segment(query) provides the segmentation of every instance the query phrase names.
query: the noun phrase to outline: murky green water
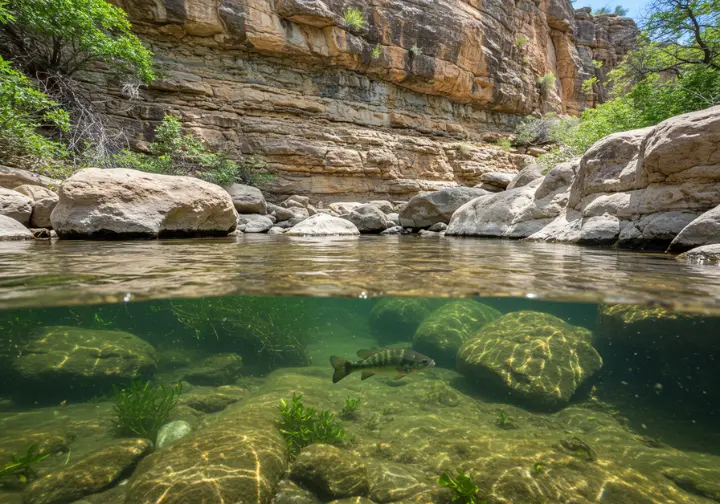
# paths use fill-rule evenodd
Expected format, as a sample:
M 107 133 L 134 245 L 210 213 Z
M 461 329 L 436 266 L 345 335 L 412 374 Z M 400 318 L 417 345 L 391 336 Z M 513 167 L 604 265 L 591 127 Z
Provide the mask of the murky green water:
M 384 239 L 336 240 L 271 240 L 250 237 L 237 240 L 95 243 L 0 244 L 0 503 L 220 503 L 419 502 L 554 503 L 708 503 L 720 500 L 720 341 L 720 269 L 688 267 L 667 256 L 561 246 L 473 240 Z M 357 363 L 358 349 L 406 349 L 368 379 L 361 379 L 362 365 L 348 367 L 350 374 L 333 384 L 331 355 Z M 465 497 L 437 483 L 445 472 L 456 484 L 466 483 Z

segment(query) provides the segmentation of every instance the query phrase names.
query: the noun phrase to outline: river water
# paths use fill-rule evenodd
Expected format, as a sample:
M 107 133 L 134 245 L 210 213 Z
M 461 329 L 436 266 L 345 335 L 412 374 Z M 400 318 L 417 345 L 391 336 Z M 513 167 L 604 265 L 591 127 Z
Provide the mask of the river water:
M 510 241 L 412 237 L 310 238 L 244 236 L 226 239 L 119 242 L 47 241 L 0 243 L 0 502 L 16 503 L 350 503 L 421 502 L 530 503 L 708 503 L 720 500 L 720 268 L 687 265 L 668 255 Z

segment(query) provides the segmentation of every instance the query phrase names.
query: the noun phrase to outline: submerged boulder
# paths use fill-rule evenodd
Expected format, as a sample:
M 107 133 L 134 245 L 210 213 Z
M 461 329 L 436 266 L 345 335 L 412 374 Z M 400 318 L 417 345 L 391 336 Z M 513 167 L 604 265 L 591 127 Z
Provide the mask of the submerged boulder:
M 16 220 L 10 217 L 4 215 L 0 215 L 0 241 L 14 240 L 29 239 L 33 239 L 33 234 L 23 225 Z
M 230 384 L 234 383 L 241 374 L 243 370 L 243 361 L 242 357 L 234 353 L 222 353 L 205 358 L 195 366 L 189 367 L 184 373 L 182 379 L 194 385 L 206 385 L 217 386 Z
M 449 223 L 454 212 L 464 204 L 478 197 L 488 194 L 488 192 L 482 189 L 463 187 L 454 187 L 415 196 L 400 210 L 399 215 L 401 225 L 406 227 L 421 228 L 426 228 L 438 222 Z
M 359 235 L 360 231 L 353 223 L 341 218 L 335 217 L 323 213 L 319 213 L 306 219 L 287 230 L 284 234 L 288 236 L 325 236 L 348 235 Z
M 498 310 L 473 300 L 463 299 L 445 304 L 428 315 L 418 327 L 413 338 L 413 349 L 431 357 L 439 364 L 454 369 L 457 351 L 465 341 L 476 336 L 481 329 L 488 323 L 498 318 L 502 315 Z
M 694 248 L 684 253 L 677 257 L 678 260 L 682 260 L 693 264 L 706 265 L 716 265 L 720 264 L 720 244 L 714 244 Z
M 33 206 L 30 221 L 30 227 L 35 228 L 51 228 L 51 214 L 57 204 L 59 198 L 56 193 L 46 187 L 26 184 L 14 188 L 15 191 L 30 197 L 33 201 Z
M 388 343 L 403 341 L 410 341 L 419 325 L 432 310 L 438 306 L 437 302 L 428 299 L 418 298 L 384 298 L 377 302 L 373 307 L 369 315 L 371 328 L 376 339 L 381 342 Z
M 568 402 L 581 384 L 602 367 L 602 359 L 591 343 L 591 332 L 584 328 L 573 326 L 554 316 L 541 312 L 521 311 L 507 314 L 485 325 L 476 337 L 465 342 L 457 353 L 457 370 L 469 377 L 482 380 L 485 386 L 495 386 L 533 405 L 552 408 L 562 406 Z
M 29 485 L 23 493 L 23 503 L 28 504 L 60 504 L 78 501 L 86 496 L 102 492 L 119 483 L 122 478 L 127 476 L 141 459 L 152 451 L 153 446 L 150 441 L 143 439 L 127 439 L 114 442 L 110 445 L 92 452 L 76 462 L 48 474 Z
M 18 389 L 22 389 L 22 395 L 18 400 L 62 400 L 74 397 L 89 398 L 112 390 L 112 386 L 125 384 L 136 378 L 147 377 L 154 372 L 156 365 L 155 350 L 150 344 L 131 334 L 124 332 L 58 326 L 38 329 L 31 337 L 29 342 L 21 347 L 19 355 L 12 364 L 12 370 L 17 377 Z
M 378 233 L 393 226 L 393 222 L 376 206 L 369 204 L 358 206 L 349 213 L 342 217 L 353 223 L 361 233 Z
M 29 226 L 33 205 L 33 199 L 16 191 L 0 187 L 0 215 L 12 218 L 25 226 Z
M 293 480 L 314 491 L 320 496 L 334 498 L 338 498 L 367 495 L 369 491 L 369 485 L 367 471 L 363 461 L 360 457 L 347 450 L 343 450 L 327 444 L 312 444 L 302 450 L 292 467 L 290 476 Z
M 60 186 L 58 203 L 51 216 L 52 225 L 60 238 L 152 238 L 172 236 L 225 236 L 237 227 L 236 214 L 230 195 L 219 186 L 191 177 L 154 174 L 128 169 L 105 169 L 87 168 L 75 173 Z
M 230 195 L 234 206 L 238 213 L 243 214 L 265 214 L 267 210 L 267 205 L 264 197 L 261 191 L 257 188 L 252 186 L 241 184 L 233 184 L 225 188 Z

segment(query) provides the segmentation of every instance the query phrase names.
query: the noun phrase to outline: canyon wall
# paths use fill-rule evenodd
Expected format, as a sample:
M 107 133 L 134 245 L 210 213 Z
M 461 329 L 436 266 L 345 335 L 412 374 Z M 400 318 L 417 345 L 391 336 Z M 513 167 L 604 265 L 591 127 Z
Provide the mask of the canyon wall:
M 574 114 L 596 101 L 603 92 L 601 86 L 587 96 L 581 90 L 582 81 L 612 68 L 627 50 L 636 28 L 632 20 L 615 16 L 592 17 L 586 10 L 574 11 L 568 0 L 357 0 L 353 2 L 342 0 L 115 0 L 129 13 L 138 34 L 154 51 L 162 77 L 129 102 L 120 83 L 109 82 L 103 73 L 91 74 L 88 84 L 92 96 L 128 134 L 132 147 L 142 150 L 152 138 L 153 128 L 167 111 L 176 114 L 191 131 L 236 153 L 252 154 L 263 160 L 276 175 L 270 189 L 277 194 L 300 193 L 319 199 L 405 198 L 420 191 L 455 185 L 475 185 L 486 171 L 517 171 L 529 161 L 526 156 L 493 145 L 525 115 L 552 111 Z M 345 11 L 357 7 L 365 16 L 364 26 L 354 28 L 344 21 Z M 538 85 L 538 78 L 550 73 L 558 77 L 550 90 Z M 594 67 L 592 59 L 604 62 L 601 69 Z

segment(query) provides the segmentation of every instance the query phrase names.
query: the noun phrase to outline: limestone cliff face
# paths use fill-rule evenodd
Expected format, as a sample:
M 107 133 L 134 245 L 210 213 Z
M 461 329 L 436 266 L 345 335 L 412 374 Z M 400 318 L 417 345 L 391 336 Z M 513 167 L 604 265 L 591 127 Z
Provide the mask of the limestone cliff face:
M 149 138 L 154 124 L 169 110 L 179 115 L 187 127 L 209 140 L 223 142 L 230 150 L 259 155 L 277 173 L 274 192 L 311 194 L 320 198 L 347 199 L 381 195 L 403 197 L 419 191 L 460 184 L 473 186 L 486 171 L 516 171 L 526 163 L 526 158 L 491 145 L 470 147 L 457 142 L 467 139 L 476 142 L 497 140 L 499 131 L 508 131 L 524 115 L 539 112 L 577 113 L 601 95 L 583 96 L 581 82 L 598 72 L 591 60 L 603 60 L 603 73 L 613 66 L 626 49 L 620 40 L 635 29 L 632 20 L 610 16 L 594 18 L 584 11 L 575 12 L 568 0 L 454 0 L 171 0 L 116 0 L 130 15 L 140 36 L 155 50 L 164 77 L 142 92 L 135 107 L 114 99 L 105 102 L 106 109 L 134 134 L 136 145 Z M 367 21 L 359 30 L 346 25 L 343 15 L 348 8 L 361 9 Z M 551 72 L 557 76 L 555 88 L 542 93 L 537 78 Z M 97 74 L 91 87 L 99 96 L 107 94 L 108 84 Z

